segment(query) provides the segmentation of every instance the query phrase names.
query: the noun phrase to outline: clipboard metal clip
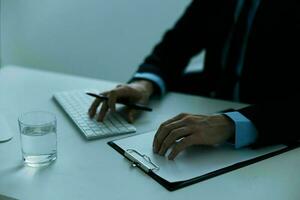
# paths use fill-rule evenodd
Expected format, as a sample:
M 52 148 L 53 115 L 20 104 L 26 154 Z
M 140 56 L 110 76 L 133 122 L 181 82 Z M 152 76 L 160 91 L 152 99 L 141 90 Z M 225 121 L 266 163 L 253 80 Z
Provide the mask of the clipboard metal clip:
M 139 167 L 143 170 L 148 173 L 150 171 L 157 171 L 159 170 L 159 166 L 152 162 L 152 161 L 148 155 L 142 154 L 136 150 L 132 149 L 127 149 L 124 154 L 132 163 L 131 167 Z M 138 156 L 138 158 L 135 157 Z

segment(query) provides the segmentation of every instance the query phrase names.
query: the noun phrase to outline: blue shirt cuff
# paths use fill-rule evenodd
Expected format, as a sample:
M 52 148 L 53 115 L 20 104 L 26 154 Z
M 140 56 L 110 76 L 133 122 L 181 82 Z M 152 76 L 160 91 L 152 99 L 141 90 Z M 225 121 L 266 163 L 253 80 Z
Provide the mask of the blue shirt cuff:
M 233 120 L 235 124 L 235 148 L 239 148 L 247 146 L 255 142 L 255 141 L 257 137 L 257 131 L 253 123 L 247 118 L 239 112 L 235 111 L 236 112 L 231 112 L 223 113 L 227 116 Z
M 155 74 L 153 73 L 143 72 L 141 73 L 137 73 L 132 77 L 134 78 L 138 78 L 145 79 L 149 80 L 153 82 L 158 86 L 160 90 L 162 95 L 166 93 L 166 87 L 164 82 L 162 78 Z

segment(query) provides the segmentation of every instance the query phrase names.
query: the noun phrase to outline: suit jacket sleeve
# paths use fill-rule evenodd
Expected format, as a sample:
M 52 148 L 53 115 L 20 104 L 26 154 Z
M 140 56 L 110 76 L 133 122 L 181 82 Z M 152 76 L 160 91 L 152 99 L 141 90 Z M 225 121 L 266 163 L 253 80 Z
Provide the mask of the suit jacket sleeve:
M 294 99 L 290 99 L 286 98 L 288 99 L 256 104 L 239 110 L 242 114 L 248 118 L 253 123 L 256 128 L 258 132 L 258 138 L 254 144 L 254 146 L 260 147 L 261 146 L 282 143 L 288 144 L 292 144 L 299 141 L 300 137 L 299 128 L 299 119 L 298 114 L 300 110 L 299 102 L 299 98 Z
M 145 58 L 144 62 L 140 66 L 137 72 L 141 73 L 145 72 L 154 74 L 162 78 L 168 90 L 170 85 L 180 77 L 191 58 L 196 54 L 200 52 L 215 41 L 217 37 L 216 36 L 224 26 L 221 20 L 224 20 L 224 5 L 227 1 L 221 1 L 212 5 L 212 2 L 208 0 L 194 0 L 189 6 L 173 28 L 166 32 L 162 39 L 154 48 L 151 54 Z
M 257 146 L 279 143 L 292 143 L 299 142 L 300 137 L 299 124 L 300 103 L 299 92 L 300 90 L 299 75 L 298 71 L 300 66 L 299 51 L 300 41 L 299 37 L 300 33 L 300 18 L 299 9 L 300 3 L 295 0 L 295 4 L 290 4 L 289 11 L 285 16 L 287 19 L 284 26 L 281 31 L 281 38 L 274 39 L 274 44 L 276 44 L 278 48 L 273 51 L 273 59 L 275 63 L 279 63 L 281 69 L 284 75 L 280 75 L 280 73 L 276 73 L 277 82 L 282 84 L 275 84 L 279 87 L 282 85 L 282 88 L 277 88 L 277 94 L 275 91 L 272 98 L 261 101 L 251 106 L 239 110 L 242 114 L 252 121 L 258 131 L 258 138 L 255 144 Z M 270 80 L 268 77 L 264 77 L 266 82 Z M 271 77 L 274 73 L 270 70 L 270 75 Z M 271 89 L 276 91 L 276 87 Z M 283 70 L 289 70 L 288 72 Z M 271 85 L 273 83 L 267 83 Z

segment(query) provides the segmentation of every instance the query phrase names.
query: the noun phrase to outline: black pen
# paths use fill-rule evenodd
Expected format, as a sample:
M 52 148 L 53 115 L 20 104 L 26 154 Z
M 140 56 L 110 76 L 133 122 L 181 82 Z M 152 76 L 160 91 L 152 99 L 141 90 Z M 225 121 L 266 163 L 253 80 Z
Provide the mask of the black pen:
M 134 104 L 130 103 L 118 102 L 118 101 L 116 102 L 127 106 L 134 109 L 139 110 L 148 111 L 152 111 L 152 108 L 150 108 L 144 105 L 140 104 Z M 91 93 L 90 92 L 86 92 L 87 95 L 98 98 L 102 100 L 108 100 L 108 97 L 103 95 Z

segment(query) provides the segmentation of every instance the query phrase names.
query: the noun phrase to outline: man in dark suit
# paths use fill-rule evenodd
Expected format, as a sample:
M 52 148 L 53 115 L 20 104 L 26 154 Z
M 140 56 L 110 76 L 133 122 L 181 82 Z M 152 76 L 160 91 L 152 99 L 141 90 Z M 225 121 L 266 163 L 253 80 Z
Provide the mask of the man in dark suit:
M 155 136 L 153 144 L 155 152 L 164 155 L 169 148 L 174 145 L 168 159 L 174 159 L 179 152 L 192 145 L 212 145 L 219 144 L 231 139 L 237 148 L 249 145 L 257 146 L 278 143 L 289 143 L 296 142 L 300 137 L 297 128 L 298 117 L 294 117 L 299 111 L 299 82 L 297 70 L 300 64 L 297 54 L 300 43 L 300 1 L 292 0 L 283 1 L 277 0 L 194 0 L 172 29 L 165 34 L 162 40 L 139 68 L 129 84 L 123 85 L 104 93 L 109 97 L 109 101 L 103 102 L 97 120 L 102 121 L 106 112 L 110 109 L 115 112 L 115 103 L 117 99 L 125 99 L 132 102 L 146 103 L 152 94 L 163 94 L 167 91 L 177 91 L 230 100 L 237 100 L 250 104 L 250 106 L 220 115 L 203 115 L 181 114 L 163 123 L 159 128 Z M 206 52 L 203 72 L 186 74 L 184 71 L 191 58 L 204 50 Z M 95 100 L 89 111 L 91 118 L 96 114 L 96 108 L 100 105 L 100 100 Z M 134 110 L 128 112 L 129 121 L 133 121 Z

